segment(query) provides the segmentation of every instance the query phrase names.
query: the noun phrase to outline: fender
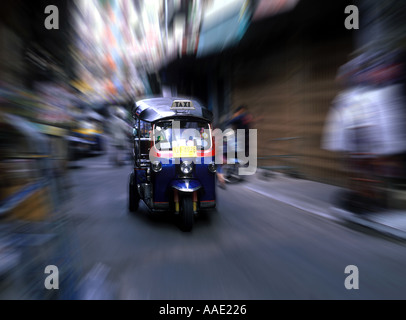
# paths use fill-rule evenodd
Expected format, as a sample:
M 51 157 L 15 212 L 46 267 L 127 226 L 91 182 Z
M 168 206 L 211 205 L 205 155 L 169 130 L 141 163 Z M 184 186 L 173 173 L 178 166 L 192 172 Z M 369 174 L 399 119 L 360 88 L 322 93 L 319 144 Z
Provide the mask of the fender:
M 199 181 L 190 179 L 176 179 L 178 180 L 174 180 L 170 183 L 171 188 L 178 190 L 180 192 L 192 193 L 201 189 L 202 187 L 201 183 Z

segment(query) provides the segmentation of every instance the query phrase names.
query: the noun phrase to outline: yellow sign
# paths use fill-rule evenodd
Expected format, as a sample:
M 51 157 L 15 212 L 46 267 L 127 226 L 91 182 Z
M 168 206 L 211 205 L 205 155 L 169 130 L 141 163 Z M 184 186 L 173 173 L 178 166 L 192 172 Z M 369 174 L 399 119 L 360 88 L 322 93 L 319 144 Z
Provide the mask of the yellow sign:
M 197 157 L 197 150 L 196 146 L 181 146 L 177 147 L 173 147 L 173 156 L 174 158 L 189 157 Z
M 192 101 L 186 100 L 175 100 L 172 105 L 171 108 L 171 110 L 194 110 L 195 108 Z

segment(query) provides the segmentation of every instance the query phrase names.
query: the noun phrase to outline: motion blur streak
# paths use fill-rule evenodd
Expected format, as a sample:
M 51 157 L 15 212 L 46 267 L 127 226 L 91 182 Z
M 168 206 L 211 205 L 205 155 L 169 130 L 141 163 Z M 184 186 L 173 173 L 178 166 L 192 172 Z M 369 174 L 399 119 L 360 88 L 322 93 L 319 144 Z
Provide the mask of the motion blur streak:
M 348 29 L 346 9 L 349 1 L 297 0 L 35 0 L 7 0 L 0 3 L 0 299 L 347 299 L 406 298 L 406 258 L 403 240 L 393 240 L 359 224 L 406 239 L 406 99 L 405 95 L 406 55 L 406 6 L 403 1 L 358 0 L 359 28 Z M 217 208 L 200 217 L 193 232 L 187 235 L 176 228 L 171 215 L 150 213 L 143 204 L 134 216 L 127 211 L 128 176 L 133 168 L 134 120 L 131 114 L 135 101 L 153 96 L 194 97 L 214 114 L 214 129 L 256 129 L 258 134 L 258 170 L 255 176 L 239 176 L 224 166 L 218 170 Z M 346 265 L 357 265 L 362 281 L 358 290 L 347 290 L 344 286 Z M 46 290 L 44 269 L 50 264 L 59 267 L 59 290 Z M 51 12 L 45 9 L 51 5 L 59 10 Z M 149 128 L 139 128 L 147 136 Z

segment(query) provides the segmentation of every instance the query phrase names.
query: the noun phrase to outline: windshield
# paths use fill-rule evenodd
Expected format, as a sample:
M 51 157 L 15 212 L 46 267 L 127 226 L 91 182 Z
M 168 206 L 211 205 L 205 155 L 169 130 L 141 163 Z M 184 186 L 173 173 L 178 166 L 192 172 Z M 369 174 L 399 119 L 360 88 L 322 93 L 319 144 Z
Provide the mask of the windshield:
M 170 151 L 174 148 L 179 147 L 191 147 L 197 151 L 208 150 L 212 147 L 210 126 L 207 122 L 201 121 L 194 121 L 192 122 L 188 121 L 176 120 L 174 121 L 162 121 L 155 124 L 153 132 L 154 136 L 154 141 L 156 148 L 160 151 Z

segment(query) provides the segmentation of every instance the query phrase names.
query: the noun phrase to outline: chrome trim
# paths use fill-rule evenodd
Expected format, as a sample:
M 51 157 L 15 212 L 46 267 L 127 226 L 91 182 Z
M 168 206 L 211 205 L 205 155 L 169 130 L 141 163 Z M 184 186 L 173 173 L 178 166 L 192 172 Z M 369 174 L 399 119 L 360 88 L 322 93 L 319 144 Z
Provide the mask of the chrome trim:
M 172 188 L 177 190 L 181 192 L 190 192 L 188 193 L 194 192 L 202 188 L 202 186 L 200 186 L 193 188 L 183 188 L 175 186 L 172 186 Z
M 161 172 L 163 168 L 162 167 L 162 163 L 159 161 L 155 161 L 151 163 L 152 172 L 153 170 L 156 174 L 157 173 Z M 157 170 L 156 169 L 155 171 L 156 167 L 158 167 Z
M 213 162 L 209 164 L 208 167 L 208 171 L 212 173 L 216 173 L 217 171 L 217 165 Z M 214 168 L 214 170 L 211 170 L 210 167 Z
M 180 165 L 180 170 L 183 174 L 188 175 L 192 174 L 194 170 L 193 163 L 194 162 L 188 161 L 182 161 L 182 163 Z M 190 171 L 188 172 L 184 172 L 184 167 L 181 166 L 190 167 Z

